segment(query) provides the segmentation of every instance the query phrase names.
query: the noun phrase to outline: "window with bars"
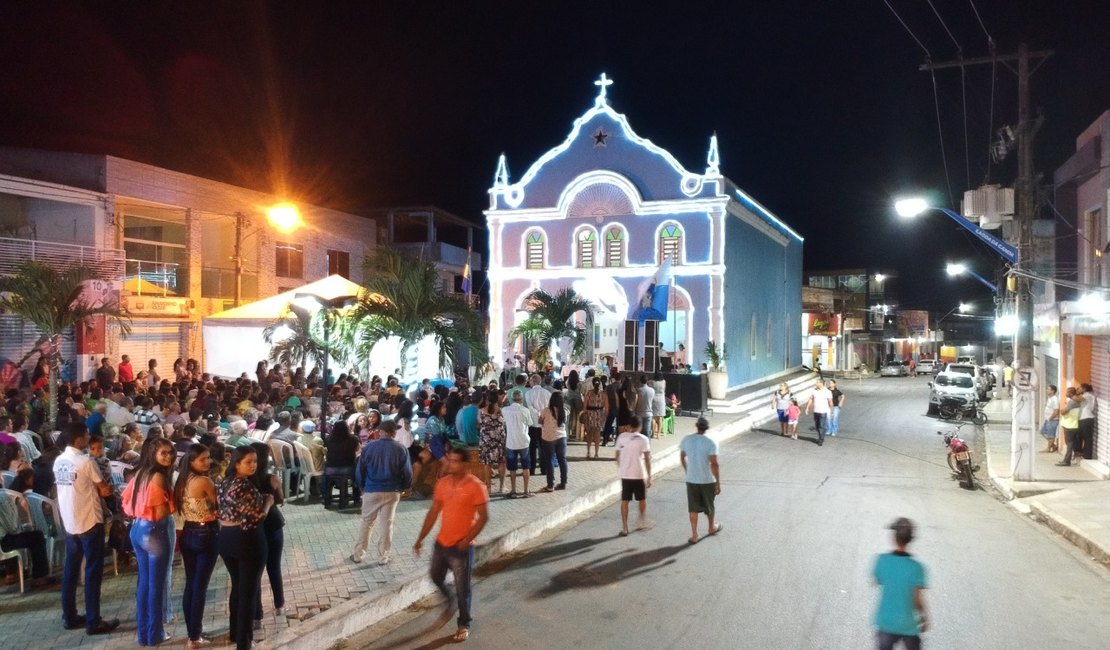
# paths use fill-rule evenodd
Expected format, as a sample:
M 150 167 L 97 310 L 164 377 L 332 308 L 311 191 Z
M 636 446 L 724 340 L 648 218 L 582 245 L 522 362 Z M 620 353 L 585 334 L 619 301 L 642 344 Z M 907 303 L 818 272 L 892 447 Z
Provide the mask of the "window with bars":
M 577 237 L 578 268 L 594 268 L 596 265 L 596 236 L 594 230 L 586 228 L 579 231 Z
M 624 230 L 618 227 L 610 227 L 606 233 L 606 257 L 605 264 L 609 267 L 619 267 L 623 266 L 625 245 Z
M 660 249 L 659 260 L 661 265 L 666 258 L 670 257 L 673 265 L 677 265 L 681 263 L 682 232 L 679 226 L 675 225 L 668 225 L 661 232 L 659 241 Z
M 544 236 L 542 232 L 538 231 L 532 231 L 528 233 L 526 240 L 526 264 L 528 269 L 544 269 Z

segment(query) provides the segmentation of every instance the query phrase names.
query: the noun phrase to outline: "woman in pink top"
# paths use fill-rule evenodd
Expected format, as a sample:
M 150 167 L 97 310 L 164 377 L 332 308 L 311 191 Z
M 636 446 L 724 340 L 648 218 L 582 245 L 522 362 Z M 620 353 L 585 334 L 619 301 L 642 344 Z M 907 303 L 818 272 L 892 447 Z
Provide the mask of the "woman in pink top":
M 175 509 L 171 496 L 171 467 L 175 457 L 173 445 L 165 438 L 155 438 L 147 441 L 143 449 L 136 474 L 128 484 L 121 497 L 124 512 L 135 519 L 130 535 L 138 566 L 138 581 L 136 597 L 137 640 L 140 646 L 155 646 L 167 638 L 163 628 L 163 613 L 167 596 L 165 584 L 172 558 L 170 536 L 176 533 L 172 516 Z

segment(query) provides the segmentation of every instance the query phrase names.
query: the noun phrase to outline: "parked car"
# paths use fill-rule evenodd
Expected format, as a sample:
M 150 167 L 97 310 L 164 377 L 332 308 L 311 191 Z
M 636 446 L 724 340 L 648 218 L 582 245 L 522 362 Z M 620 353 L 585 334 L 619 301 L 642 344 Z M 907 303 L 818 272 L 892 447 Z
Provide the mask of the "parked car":
M 933 359 L 920 359 L 916 362 L 915 371 L 915 375 L 928 374 L 937 374 L 940 370 L 943 364 L 937 360 Z
M 964 363 L 949 363 L 945 368 L 944 372 L 949 373 L 959 373 L 972 377 L 979 393 L 978 397 L 980 401 L 984 401 L 991 387 L 991 381 L 988 372 L 976 365 Z
M 936 414 L 939 406 L 941 397 L 960 397 L 966 400 L 979 400 L 979 392 L 973 377 L 965 373 L 945 371 L 938 374 L 930 384 L 930 392 L 928 408 L 928 414 Z
M 900 377 L 904 377 L 909 375 L 909 368 L 907 364 L 901 360 L 893 360 L 883 365 L 880 369 L 880 376 L 887 377 L 887 376 Z

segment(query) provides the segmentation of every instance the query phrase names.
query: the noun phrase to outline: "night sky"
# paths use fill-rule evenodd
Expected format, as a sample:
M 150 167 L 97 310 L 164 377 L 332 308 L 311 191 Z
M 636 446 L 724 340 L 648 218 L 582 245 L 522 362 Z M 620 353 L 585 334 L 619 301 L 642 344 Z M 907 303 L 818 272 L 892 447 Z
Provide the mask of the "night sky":
M 805 236 L 806 268 L 888 267 L 900 275 L 902 304 L 944 313 L 962 299 L 990 302 L 981 284 L 944 277 L 945 261 L 966 261 L 987 276 L 998 258 L 941 215 L 904 223 L 889 208 L 895 195 L 926 190 L 952 208 L 965 190 L 987 181 L 1012 185 L 1015 162 L 989 163 L 989 134 L 1016 119 L 1016 76 L 1000 65 L 993 75 L 990 66 L 960 71 L 936 72 L 936 93 L 947 166 L 942 159 L 932 76 L 917 69 L 926 59 L 947 60 L 988 55 L 987 32 L 1001 53 L 1012 53 L 1023 40 L 1034 50 L 1055 50 L 1033 77 L 1033 107 L 1046 118 L 1037 140 L 1037 169 L 1050 182 L 1053 170 L 1074 150 L 1074 140 L 1110 103 L 1110 7 L 1102 0 L 938 0 L 917 0 L 888 0 L 915 35 L 909 34 L 883 0 L 817 2 L 187 2 L 9 2 L 0 11 L 0 144 L 111 154 L 342 209 L 431 203 L 478 222 L 500 153 L 506 153 L 513 181 L 543 152 L 563 141 L 574 119 L 591 106 L 602 70 L 615 80 L 608 99 L 640 135 L 669 150 L 690 170 L 703 171 L 709 135 L 719 134 L 722 172 Z

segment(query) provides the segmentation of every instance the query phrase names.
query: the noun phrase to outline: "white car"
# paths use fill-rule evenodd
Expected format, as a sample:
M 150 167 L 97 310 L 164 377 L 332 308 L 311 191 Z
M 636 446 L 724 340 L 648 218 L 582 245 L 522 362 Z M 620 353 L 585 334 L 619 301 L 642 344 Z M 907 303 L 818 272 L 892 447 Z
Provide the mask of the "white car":
M 909 375 L 909 366 L 901 360 L 893 360 L 886 363 L 880 368 L 880 376 L 885 377 L 903 377 Z
M 915 365 L 915 375 L 928 374 L 936 374 L 943 365 L 940 361 L 932 359 L 919 359 Z
M 949 363 L 945 368 L 944 373 L 957 373 L 967 375 L 973 378 L 978 392 L 978 397 L 981 401 L 985 400 L 987 394 L 990 389 L 990 379 L 986 371 L 976 365 L 963 363 Z
M 978 400 L 979 394 L 974 378 L 969 375 L 958 372 L 942 372 L 935 377 L 933 381 L 929 383 L 930 387 L 930 393 L 928 409 L 929 414 L 937 413 L 941 397 L 960 397 L 966 400 Z

